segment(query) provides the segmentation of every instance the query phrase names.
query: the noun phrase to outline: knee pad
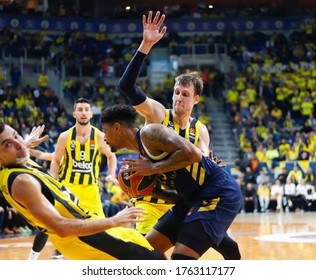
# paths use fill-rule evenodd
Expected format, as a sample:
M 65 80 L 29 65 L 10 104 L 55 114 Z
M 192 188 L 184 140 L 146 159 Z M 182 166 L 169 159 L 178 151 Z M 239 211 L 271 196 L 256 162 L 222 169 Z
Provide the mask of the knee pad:
M 225 260 L 239 260 L 241 259 L 241 255 L 240 253 L 238 244 L 234 240 L 230 240 L 229 243 L 229 250 L 222 251 L 223 255 Z
M 241 259 L 241 255 L 240 253 L 238 244 L 231 238 L 227 235 L 226 235 L 218 246 L 213 246 L 214 249 L 222 255 L 225 260 L 239 260 Z

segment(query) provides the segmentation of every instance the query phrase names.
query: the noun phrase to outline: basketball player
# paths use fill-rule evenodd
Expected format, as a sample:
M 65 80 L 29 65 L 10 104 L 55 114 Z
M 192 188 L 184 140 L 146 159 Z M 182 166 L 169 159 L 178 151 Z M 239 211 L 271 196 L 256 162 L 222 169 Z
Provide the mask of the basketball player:
M 165 253 L 170 248 L 174 246 L 171 258 L 177 260 L 189 260 L 198 259 L 211 247 L 218 246 L 226 235 L 227 230 L 239 212 L 242 202 L 242 196 L 240 187 L 232 176 L 209 157 L 204 155 L 200 149 L 170 129 L 161 124 L 147 124 L 141 130 L 137 128 L 135 121 L 138 113 L 131 107 L 124 105 L 116 105 L 104 109 L 101 115 L 101 121 L 106 141 L 113 152 L 125 148 L 139 152 L 142 157 L 138 159 L 123 159 L 121 164 L 131 166 L 125 170 L 133 173 L 130 177 L 138 175 L 147 175 L 158 174 L 158 180 L 165 186 L 175 190 L 182 199 L 178 202 L 160 218 L 158 222 L 146 237 L 155 249 L 161 253 Z
M 101 217 L 105 217 L 100 197 L 98 184 L 97 180 L 99 176 L 102 152 L 107 156 L 108 171 L 107 180 L 117 184 L 116 174 L 117 162 L 115 154 L 111 152 L 109 147 L 104 141 L 102 132 L 89 123 L 93 115 L 90 102 L 84 98 L 80 98 L 75 102 L 73 115 L 76 120 L 76 124 L 68 130 L 60 134 L 54 152 L 50 170 L 53 177 L 61 181 L 75 196 L 79 198 L 81 202 L 81 206 L 98 215 Z M 47 241 L 47 236 L 45 237 L 40 231 L 34 241 L 34 245 L 31 251 L 29 259 L 36 259 Z M 61 258 L 62 256 L 56 251 L 51 258 Z
M 128 227 L 134 222 L 136 217 L 141 217 L 143 212 L 140 208 L 134 207 L 125 209 L 113 217 L 106 219 L 95 214 L 80 206 L 79 200 L 60 182 L 54 178 L 44 169 L 37 165 L 28 165 L 29 151 L 22 137 L 12 128 L 4 123 L 0 123 L 0 189 L 8 203 L 27 219 L 31 225 L 48 235 L 54 246 L 64 255 L 71 259 L 110 259 L 165 259 L 162 255 L 155 251 L 145 238 L 136 230 Z
M 159 10 L 154 17 L 152 12 L 149 12 L 147 20 L 143 15 L 143 39 L 136 53 L 130 62 L 119 82 L 119 87 L 121 91 L 131 102 L 136 111 L 144 117 L 146 123 L 160 123 L 175 130 L 181 136 L 187 139 L 201 149 L 205 156 L 210 154 L 209 146 L 210 142 L 209 133 L 205 125 L 191 116 L 194 107 L 199 101 L 199 97 L 203 90 L 203 82 L 196 72 L 182 74 L 176 77 L 173 92 L 173 109 L 167 109 L 160 103 L 153 99 L 148 97 L 136 84 L 136 80 L 146 56 L 154 45 L 163 37 L 166 32 L 166 27 L 161 28 L 165 19 L 165 15 L 160 15 Z M 172 207 L 172 204 L 168 203 L 162 199 L 148 196 L 134 199 L 134 204 L 146 210 L 144 221 L 136 225 L 137 229 L 143 234 L 147 234 L 165 212 Z M 226 259 L 240 259 L 240 254 L 238 244 L 227 235 L 223 239 L 220 248 L 214 247 Z

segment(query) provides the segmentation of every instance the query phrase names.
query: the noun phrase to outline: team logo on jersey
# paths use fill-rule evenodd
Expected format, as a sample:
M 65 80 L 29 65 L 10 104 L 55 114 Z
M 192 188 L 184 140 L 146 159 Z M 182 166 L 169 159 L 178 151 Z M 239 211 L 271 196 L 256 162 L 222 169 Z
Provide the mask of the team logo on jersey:
M 193 139 L 193 142 L 196 136 L 195 133 L 195 128 L 190 128 L 189 135 L 190 140 L 192 141 Z
M 91 170 L 92 170 L 92 162 L 81 161 L 77 161 L 73 159 L 72 161 L 72 165 L 74 169 L 75 172 L 75 169 L 84 170 L 88 171 Z
M 71 140 L 70 147 L 71 150 L 75 150 L 76 146 L 76 141 L 75 140 Z
M 94 140 L 90 140 L 90 148 L 94 148 Z

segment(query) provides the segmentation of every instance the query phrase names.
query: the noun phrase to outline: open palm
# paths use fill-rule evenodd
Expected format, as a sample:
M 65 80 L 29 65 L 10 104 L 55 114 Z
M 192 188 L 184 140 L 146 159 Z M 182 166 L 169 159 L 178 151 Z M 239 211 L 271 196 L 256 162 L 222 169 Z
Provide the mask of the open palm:
M 150 10 L 147 20 L 145 15 L 143 15 L 143 40 L 147 43 L 155 44 L 156 43 L 163 37 L 166 32 L 167 28 L 165 25 L 161 30 L 161 27 L 163 23 L 165 18 L 164 14 L 160 16 L 160 12 L 158 11 L 153 19 L 153 14 Z

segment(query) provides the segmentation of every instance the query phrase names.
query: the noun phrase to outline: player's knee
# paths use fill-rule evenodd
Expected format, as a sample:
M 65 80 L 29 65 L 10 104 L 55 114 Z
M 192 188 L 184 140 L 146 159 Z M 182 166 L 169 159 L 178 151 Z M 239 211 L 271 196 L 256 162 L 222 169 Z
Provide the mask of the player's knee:
M 224 255 L 225 260 L 239 260 L 241 259 L 241 255 L 240 253 L 238 243 L 233 240 L 230 241 L 230 247 L 229 245 L 230 250 L 226 250 L 225 254 Z

